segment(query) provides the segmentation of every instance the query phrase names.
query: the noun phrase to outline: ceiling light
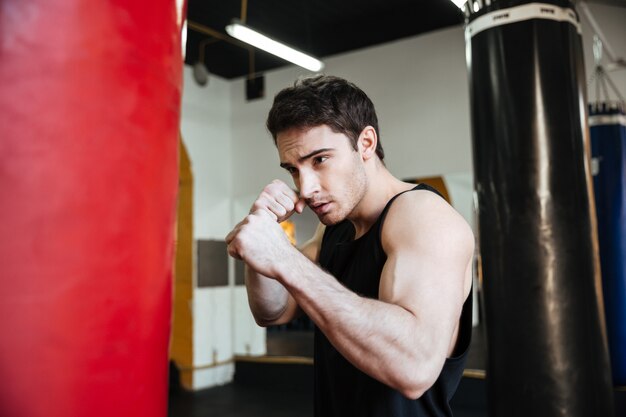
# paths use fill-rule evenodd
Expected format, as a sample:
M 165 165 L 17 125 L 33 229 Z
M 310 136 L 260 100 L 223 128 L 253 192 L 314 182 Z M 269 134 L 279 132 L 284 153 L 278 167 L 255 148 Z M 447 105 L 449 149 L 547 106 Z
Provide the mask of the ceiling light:
M 325 66 L 321 61 L 274 40 L 264 35 L 237 21 L 235 21 L 226 27 L 226 32 L 233 37 L 288 61 L 314 72 L 320 71 Z
M 463 9 L 463 6 L 466 2 L 466 0 L 451 0 L 459 9 Z

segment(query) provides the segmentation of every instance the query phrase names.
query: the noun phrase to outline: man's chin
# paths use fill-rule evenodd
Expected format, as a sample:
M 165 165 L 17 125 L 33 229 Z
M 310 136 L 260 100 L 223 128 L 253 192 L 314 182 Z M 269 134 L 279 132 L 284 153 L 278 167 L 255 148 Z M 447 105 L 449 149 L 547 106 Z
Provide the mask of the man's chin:
M 333 226 L 339 223 L 345 219 L 339 218 L 335 218 L 333 215 L 332 217 L 330 212 L 325 214 L 317 215 L 318 218 L 320 222 L 326 226 Z

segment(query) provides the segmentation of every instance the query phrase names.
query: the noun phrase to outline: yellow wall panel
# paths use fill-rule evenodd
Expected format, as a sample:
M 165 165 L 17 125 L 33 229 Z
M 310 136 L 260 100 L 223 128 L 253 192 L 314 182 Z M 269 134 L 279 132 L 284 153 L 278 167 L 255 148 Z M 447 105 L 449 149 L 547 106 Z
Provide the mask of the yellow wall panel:
M 170 349 L 170 357 L 180 370 L 180 384 L 187 389 L 192 389 L 192 372 L 188 370 L 193 364 L 193 348 L 192 317 L 190 306 L 193 296 L 193 178 L 189 156 L 181 138 L 179 145 L 179 187 L 177 221 L 177 228 L 173 308 L 173 322 Z

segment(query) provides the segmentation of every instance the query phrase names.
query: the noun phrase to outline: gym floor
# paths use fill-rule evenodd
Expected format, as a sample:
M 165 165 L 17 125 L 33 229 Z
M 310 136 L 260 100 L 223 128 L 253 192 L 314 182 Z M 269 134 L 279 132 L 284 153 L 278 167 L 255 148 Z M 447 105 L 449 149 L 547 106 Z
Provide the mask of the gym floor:
M 184 391 L 177 387 L 171 387 L 169 399 L 169 417 L 295 417 L 313 417 L 312 388 L 312 370 L 310 365 L 293 366 L 267 363 L 246 362 L 236 362 L 235 382 L 229 384 L 192 393 Z M 289 356 L 312 357 L 313 347 L 313 335 L 311 331 L 270 332 L 267 335 L 268 356 Z M 479 326 L 474 328 L 472 344 L 470 350 L 467 369 L 483 370 L 485 363 L 485 346 L 483 327 Z M 463 401 L 457 401 L 452 404 L 455 417 L 487 417 L 486 409 Z M 475 397 L 476 384 L 469 381 L 464 383 L 459 387 L 458 396 Z
M 297 390 L 286 392 L 270 388 L 241 386 L 235 382 L 227 385 L 209 389 L 195 393 L 179 393 L 170 395 L 169 417 L 306 417 L 313 417 L 312 393 L 307 393 Z M 453 406 L 454 417 L 487 417 L 486 411 Z

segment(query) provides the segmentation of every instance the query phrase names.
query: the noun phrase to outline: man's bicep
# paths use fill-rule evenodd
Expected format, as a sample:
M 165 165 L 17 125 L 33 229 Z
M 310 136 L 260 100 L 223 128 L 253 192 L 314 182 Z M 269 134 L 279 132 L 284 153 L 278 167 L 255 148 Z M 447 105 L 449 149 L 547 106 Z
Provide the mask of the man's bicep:
M 441 324 L 449 324 L 452 330 L 456 324 L 465 296 L 464 276 L 466 268 L 460 266 L 461 262 L 450 259 L 444 259 L 435 255 L 430 257 L 426 254 L 417 255 L 410 247 L 388 255 L 381 278 L 379 292 L 380 300 L 400 306 L 412 313 L 419 321 L 430 321 Z
M 471 285 L 471 278 L 467 273 L 473 254 L 473 236 L 467 223 L 444 201 L 433 194 L 412 195 L 395 202 L 388 214 L 382 233 L 382 239 L 387 258 L 381 278 L 379 293 L 379 298 L 383 301 L 398 305 L 411 312 L 422 326 L 436 334 L 443 336 L 442 347 L 447 337 L 451 339 L 458 323 L 463 303 Z

